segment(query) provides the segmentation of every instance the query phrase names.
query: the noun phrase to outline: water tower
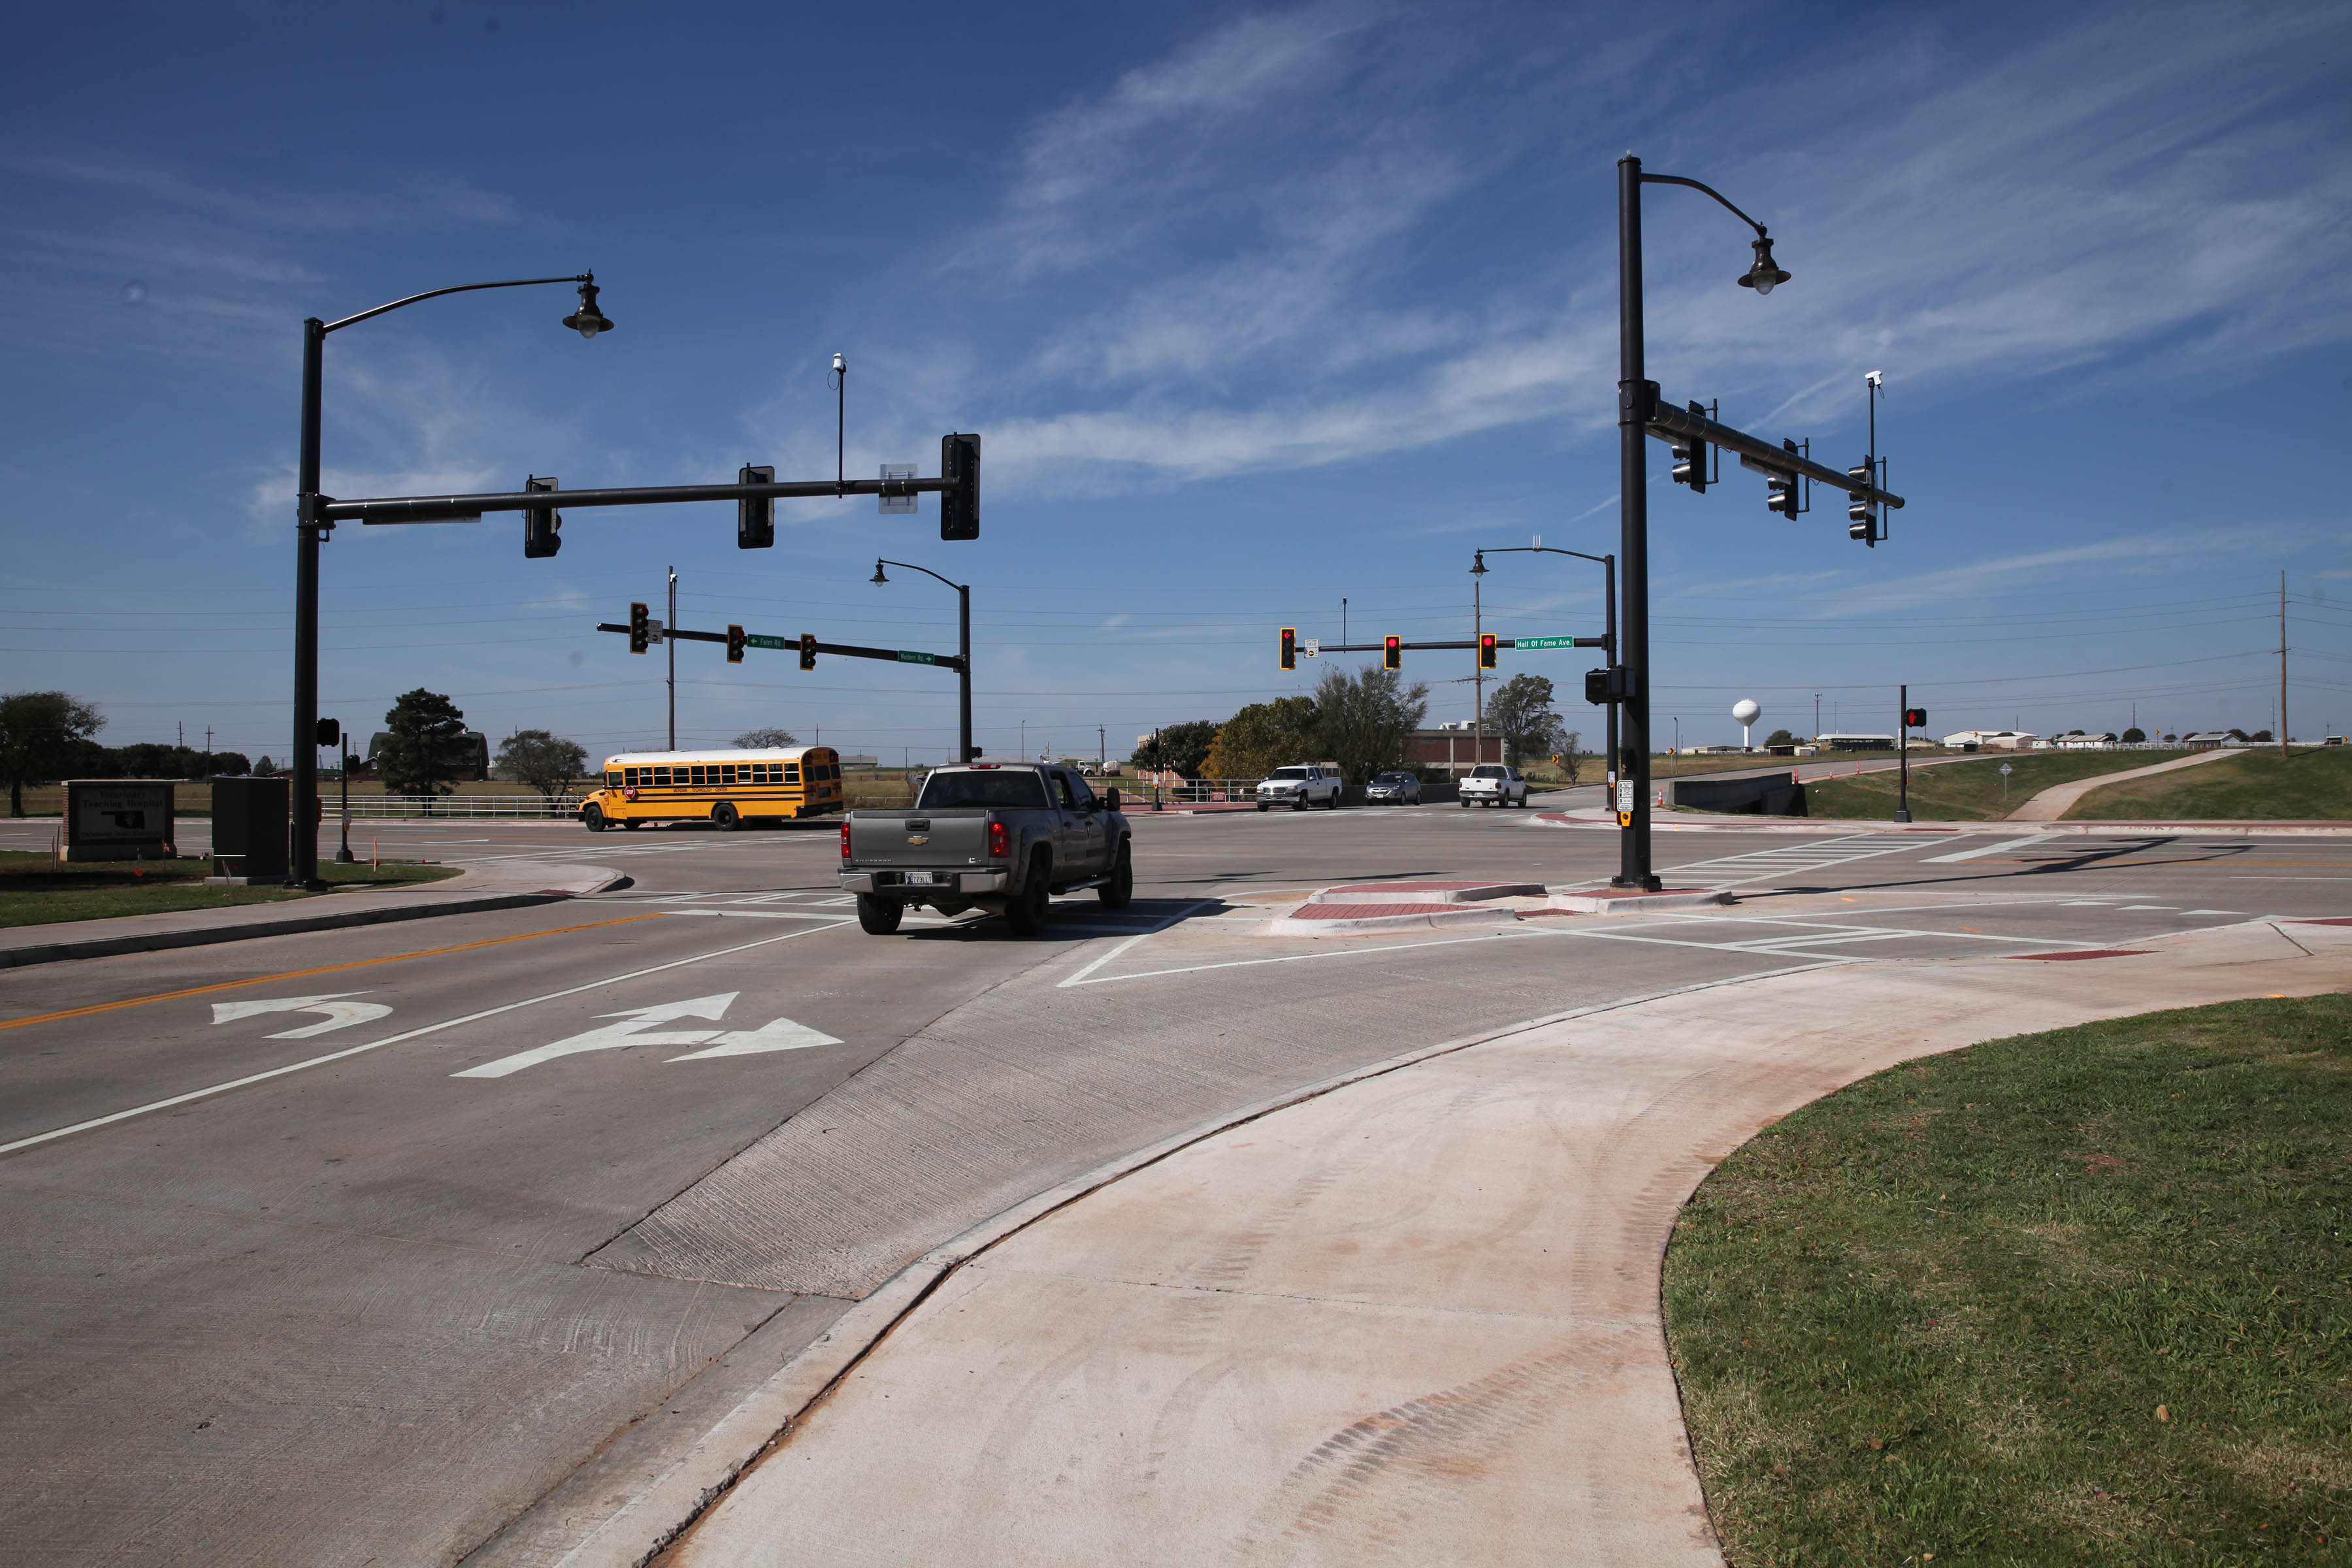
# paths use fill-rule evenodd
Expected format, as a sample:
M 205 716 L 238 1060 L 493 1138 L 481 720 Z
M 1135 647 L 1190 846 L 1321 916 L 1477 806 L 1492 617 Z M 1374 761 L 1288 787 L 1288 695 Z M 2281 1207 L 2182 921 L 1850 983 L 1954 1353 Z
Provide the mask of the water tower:
M 1751 750 L 1748 731 L 1753 722 L 1760 715 L 1760 707 L 1753 700 L 1742 699 L 1734 704 L 1731 710 L 1731 716 L 1743 726 L 1743 751 Z

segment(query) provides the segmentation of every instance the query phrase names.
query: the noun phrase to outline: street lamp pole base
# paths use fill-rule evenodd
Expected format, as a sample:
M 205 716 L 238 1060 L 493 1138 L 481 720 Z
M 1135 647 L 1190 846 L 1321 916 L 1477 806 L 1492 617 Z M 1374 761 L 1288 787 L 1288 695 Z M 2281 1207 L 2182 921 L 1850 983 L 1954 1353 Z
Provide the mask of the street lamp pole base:
M 1906 824 L 1911 823 L 1913 819 L 1911 812 L 1907 809 L 1897 809 L 1894 815 L 1894 819 L 1896 823 Z
M 1622 875 L 1612 879 L 1610 885 L 1613 888 L 1633 889 L 1646 892 L 1663 891 L 1663 883 L 1660 879 L 1654 875 L 1636 878 L 1628 878 Z
M 354 864 L 357 857 L 346 847 L 339 849 L 334 858 L 337 864 Z

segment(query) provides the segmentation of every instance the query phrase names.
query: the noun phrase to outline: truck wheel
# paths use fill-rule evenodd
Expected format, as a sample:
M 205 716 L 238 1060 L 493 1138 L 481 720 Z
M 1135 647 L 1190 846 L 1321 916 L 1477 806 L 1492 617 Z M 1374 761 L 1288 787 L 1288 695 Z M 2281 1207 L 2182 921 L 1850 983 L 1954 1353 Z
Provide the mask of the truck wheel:
M 719 830 L 728 832 L 737 831 L 740 819 L 740 815 L 735 805 L 730 802 L 722 801 L 713 806 L 711 819 Z
M 1032 937 L 1043 931 L 1049 898 L 1047 864 L 1041 859 L 1032 865 L 1022 892 L 1009 900 L 1003 911 L 1009 933 L 1017 938 Z
M 1325 809 L 1336 811 L 1339 806 L 1339 795 L 1335 791 L 1327 800 L 1325 804 Z
M 1256 810 L 1261 813 L 1267 812 L 1270 808 L 1270 803 L 1261 802 L 1256 805 Z
M 1457 804 L 1460 807 L 1467 809 L 1472 803 L 1471 800 L 1465 797 L 1458 797 Z
M 593 803 L 583 807 L 581 813 L 581 820 L 584 827 L 592 833 L 600 833 L 605 830 L 606 825 L 605 819 L 599 806 Z
M 858 894 L 856 898 L 856 912 L 861 930 L 869 934 L 892 934 L 898 929 L 907 906 L 898 900 L 869 894 Z
M 1124 909 L 1131 902 L 1133 889 L 1133 875 L 1129 850 L 1122 846 L 1109 879 L 1097 889 L 1101 907 L 1110 910 Z
M 1295 812 L 1303 812 L 1307 807 L 1306 797 L 1302 795 L 1294 796 L 1291 808 Z

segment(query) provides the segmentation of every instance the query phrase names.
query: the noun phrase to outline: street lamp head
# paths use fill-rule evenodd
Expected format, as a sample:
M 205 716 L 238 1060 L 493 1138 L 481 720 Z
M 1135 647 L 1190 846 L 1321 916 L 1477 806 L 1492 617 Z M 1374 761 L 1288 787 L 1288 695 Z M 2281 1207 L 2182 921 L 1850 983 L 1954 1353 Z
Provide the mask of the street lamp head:
M 884 563 L 877 558 L 876 574 L 869 581 L 876 584 L 887 584 L 889 581 L 884 571 Z
M 601 312 L 597 303 L 598 287 L 593 283 L 593 272 L 579 284 L 580 305 L 577 312 L 562 319 L 562 324 L 576 331 L 586 340 L 592 340 L 600 332 L 612 330 L 614 323 Z
M 1486 574 L 1489 569 L 1485 565 L 1483 551 L 1477 551 L 1475 554 L 1474 564 L 1470 574 Z
M 1791 275 L 1779 268 L 1771 253 L 1771 242 L 1769 237 L 1760 233 L 1753 244 L 1755 260 L 1750 271 L 1738 280 L 1740 285 L 1755 289 L 1759 296 L 1769 295 L 1776 286 L 1790 280 Z

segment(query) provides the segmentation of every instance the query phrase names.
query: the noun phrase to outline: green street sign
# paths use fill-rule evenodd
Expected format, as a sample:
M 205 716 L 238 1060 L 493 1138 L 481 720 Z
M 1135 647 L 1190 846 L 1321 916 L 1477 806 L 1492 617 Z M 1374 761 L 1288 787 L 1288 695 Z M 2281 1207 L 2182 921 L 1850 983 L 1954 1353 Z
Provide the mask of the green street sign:
M 779 650 L 790 650 L 797 647 L 797 640 L 774 637 L 756 635 L 747 635 L 744 641 L 748 647 Z
M 899 661 L 916 664 L 930 665 L 936 662 L 935 656 L 929 653 L 904 650 L 898 650 L 897 656 Z
M 1514 647 L 1518 649 L 1544 649 L 1574 648 L 1577 639 L 1572 637 L 1520 637 L 1514 640 Z

